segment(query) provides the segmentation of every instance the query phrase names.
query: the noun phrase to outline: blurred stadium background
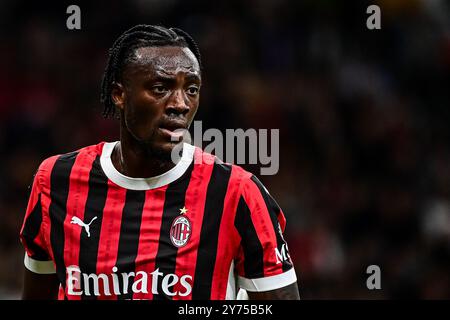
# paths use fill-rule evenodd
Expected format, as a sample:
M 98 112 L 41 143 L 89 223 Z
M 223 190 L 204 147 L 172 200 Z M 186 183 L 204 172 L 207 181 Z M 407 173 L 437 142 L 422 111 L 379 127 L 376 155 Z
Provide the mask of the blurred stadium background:
M 260 177 L 285 211 L 288 222 L 286 234 L 299 278 L 302 299 L 347 299 L 450 298 L 450 6 L 449 2 L 438 0 L 355 1 L 309 0 L 192 1 L 170 0 L 93 1 L 89 2 L 2 0 L 0 6 L 0 299 L 19 298 L 21 289 L 23 252 L 18 236 L 28 197 L 27 188 L 38 165 L 44 158 L 104 140 L 115 141 L 118 133 L 116 121 L 102 119 L 99 99 L 100 85 L 108 48 L 120 33 L 134 24 L 145 23 L 181 27 L 191 33 L 201 48 L 205 70 L 201 102 L 197 120 L 204 120 L 203 128 L 279 128 L 281 136 L 279 175 Z M 82 30 L 73 32 L 66 29 L 66 8 L 70 3 L 81 6 Z M 370 31 L 366 28 L 366 7 L 377 3 L 382 9 L 382 30 Z M 366 267 L 372 264 L 380 265 L 382 290 L 366 289 Z

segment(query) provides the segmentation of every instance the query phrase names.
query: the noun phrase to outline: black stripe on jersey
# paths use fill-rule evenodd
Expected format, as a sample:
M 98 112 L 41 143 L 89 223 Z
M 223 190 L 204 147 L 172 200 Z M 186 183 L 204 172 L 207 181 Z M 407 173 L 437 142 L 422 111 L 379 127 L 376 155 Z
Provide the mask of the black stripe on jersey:
M 194 161 L 179 180 L 169 184 L 166 191 L 160 233 L 158 251 L 155 260 L 155 270 L 159 269 L 159 271 L 165 275 L 175 273 L 178 248 L 171 243 L 170 236 L 171 227 L 174 219 L 180 215 L 180 209 L 184 207 L 185 203 L 185 196 L 191 177 Z M 153 296 L 153 300 L 172 299 L 172 297 L 165 294 L 161 287 L 162 282 L 161 279 L 158 283 L 158 293 Z
M 232 169 L 231 165 L 219 163 L 215 163 L 207 190 L 205 207 L 197 258 L 192 295 L 192 299 L 205 300 L 210 299 L 212 282 L 215 265 L 220 225 L 224 207 L 225 198 Z
M 250 211 L 243 197 L 241 195 L 238 205 L 235 221 L 235 226 L 243 240 L 241 243 L 244 255 L 244 270 L 246 278 L 259 278 L 264 276 L 264 263 L 263 248 L 260 242 L 255 228 L 252 221 Z
M 84 211 L 84 223 L 88 224 L 91 223 L 89 227 L 90 236 L 89 238 L 86 231 L 82 230 L 80 238 L 79 265 L 81 272 L 87 274 L 96 273 L 96 269 L 99 243 L 103 212 L 106 201 L 108 188 L 107 185 L 107 177 L 103 172 L 100 165 L 100 156 L 97 156 L 92 165 L 89 176 L 88 186 L 89 184 L 88 194 Z M 89 284 L 89 290 L 90 296 L 85 295 L 87 291 L 84 287 L 84 281 L 80 281 L 83 292 L 82 299 L 95 299 L 93 287 L 93 279 Z
M 116 265 L 118 269 L 117 274 L 135 272 L 135 262 L 138 252 L 139 240 L 142 216 L 146 193 L 145 191 L 127 190 L 124 209 L 123 209 L 121 226 Z M 124 281 L 123 276 L 118 276 L 119 286 L 124 294 L 118 296 L 118 300 L 127 299 L 133 299 L 132 285 L 135 277 L 131 275 L 128 279 L 127 292 L 125 295 Z
M 257 177 L 253 175 L 251 179 L 257 186 L 264 200 L 272 222 L 275 231 L 277 242 L 277 249 L 281 252 L 283 244 L 286 244 L 282 236 L 281 231 L 279 227 L 278 217 L 281 211 L 280 207 L 278 205 L 271 195 L 268 193 L 263 185 Z M 289 259 L 282 261 L 282 268 L 283 272 L 290 270 L 293 267 Z
M 71 171 L 78 153 L 79 152 L 73 152 L 61 156 L 56 160 L 51 173 L 50 190 L 50 194 L 51 202 L 49 208 L 50 222 L 51 220 L 50 240 L 53 251 L 57 274 L 60 282 L 65 289 L 66 283 L 65 279 L 64 250 L 65 239 L 64 234 L 64 223 L 67 213 L 66 207 L 68 198 L 70 177 Z
M 48 261 L 50 258 L 45 250 L 36 244 L 34 240 L 39 233 L 42 221 L 42 215 L 41 196 L 39 193 L 37 202 L 35 206 L 26 221 L 24 227 L 22 234 L 27 246 L 33 253 L 32 258 L 36 260 L 43 261 Z

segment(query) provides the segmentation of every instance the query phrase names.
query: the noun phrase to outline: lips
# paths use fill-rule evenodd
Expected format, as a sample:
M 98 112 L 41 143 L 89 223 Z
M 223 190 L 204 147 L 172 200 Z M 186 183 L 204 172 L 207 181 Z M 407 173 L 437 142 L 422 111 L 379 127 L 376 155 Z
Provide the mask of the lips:
M 171 131 L 173 131 L 187 129 L 187 125 L 184 121 L 180 121 L 172 120 L 170 121 L 165 121 L 159 126 L 161 129 L 165 129 Z
M 187 124 L 183 121 L 169 120 L 171 121 L 165 121 L 160 124 L 159 128 L 161 133 L 166 136 L 172 141 L 180 141 L 180 140 L 184 134 L 187 129 Z

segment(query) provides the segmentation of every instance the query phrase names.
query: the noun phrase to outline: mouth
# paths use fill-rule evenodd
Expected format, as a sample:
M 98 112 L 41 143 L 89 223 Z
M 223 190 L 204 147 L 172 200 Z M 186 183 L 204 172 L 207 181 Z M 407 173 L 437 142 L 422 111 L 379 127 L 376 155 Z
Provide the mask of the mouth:
M 171 120 L 173 121 L 166 121 L 162 123 L 159 127 L 159 131 L 165 136 L 171 139 L 171 141 L 178 142 L 180 141 L 187 129 L 187 125 L 185 122 L 181 121 L 175 121 Z

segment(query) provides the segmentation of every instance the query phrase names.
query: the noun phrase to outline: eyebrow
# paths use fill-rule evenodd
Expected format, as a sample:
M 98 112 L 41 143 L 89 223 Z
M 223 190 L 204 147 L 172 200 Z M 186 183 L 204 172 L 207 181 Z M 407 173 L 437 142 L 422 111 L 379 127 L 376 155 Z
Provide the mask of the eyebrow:
M 157 72 L 155 75 L 151 76 L 151 79 L 159 81 L 173 81 L 177 78 L 175 76 L 171 76 L 165 75 L 161 73 Z M 197 74 L 191 73 L 187 73 L 189 74 L 186 74 L 185 78 L 190 81 L 201 81 L 201 77 Z

